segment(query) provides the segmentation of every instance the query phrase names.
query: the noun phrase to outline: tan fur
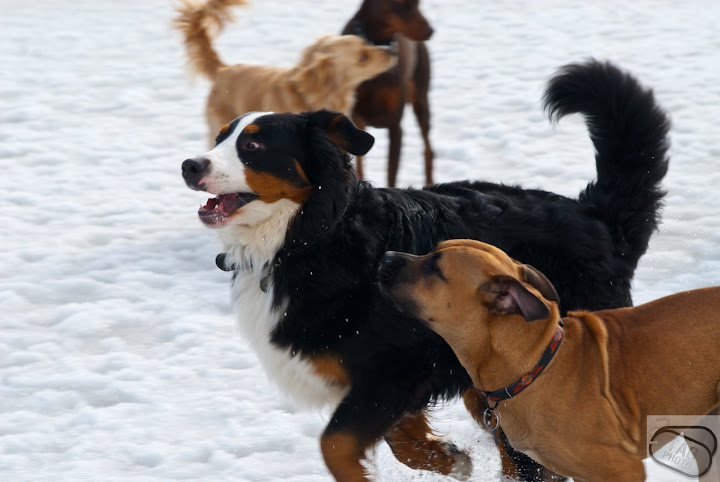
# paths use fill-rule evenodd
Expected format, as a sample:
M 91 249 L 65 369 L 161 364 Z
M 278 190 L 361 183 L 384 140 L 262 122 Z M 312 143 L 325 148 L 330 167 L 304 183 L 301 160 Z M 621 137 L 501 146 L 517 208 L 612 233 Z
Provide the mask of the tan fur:
M 459 451 L 456 447 L 439 439 L 433 432 L 428 422 L 425 411 L 404 416 L 388 433 L 385 438 L 397 459 L 413 469 L 420 470 L 426 470 L 448 475 L 452 473 L 457 477 L 469 477 L 472 465 L 468 455 Z
M 720 286 L 680 293 L 636 307 L 594 312 L 574 312 L 564 319 L 565 338 L 548 368 L 522 393 L 498 404 L 502 427 L 513 446 L 559 474 L 587 481 L 640 481 L 645 477 L 642 459 L 647 455 L 646 416 L 651 415 L 704 415 L 720 407 L 720 359 L 716 356 L 720 341 Z M 473 240 L 441 242 L 428 256 L 409 258 L 388 290 L 391 298 L 413 308 L 409 314 L 424 321 L 449 343 L 477 386 L 488 391 L 500 389 L 512 383 L 536 364 L 556 329 L 558 318 L 557 303 L 542 297 L 539 290 L 527 282 L 526 269 L 497 248 Z M 516 279 L 551 311 L 547 319 L 527 322 L 520 313 L 502 313 L 495 287 L 497 279 Z M 445 280 L 422 269 L 428 259 L 440 254 L 437 264 Z M 478 403 L 466 395 L 466 403 Z
M 364 469 L 360 461 L 363 456 L 368 444 L 363 444 L 350 433 L 336 432 L 337 433 L 325 434 L 321 437 L 321 449 L 326 465 L 333 476 L 336 480 L 346 482 L 365 482 L 368 480 Z
M 355 101 L 355 90 L 363 81 L 372 78 L 393 66 L 397 59 L 387 47 L 368 45 L 362 38 L 352 35 L 337 36 L 326 35 L 319 38 L 303 52 L 300 62 L 291 68 L 247 64 L 227 65 L 219 57 L 212 45 L 212 40 L 220 31 L 224 23 L 231 19 L 228 11 L 232 6 L 246 5 L 246 0 L 211 0 L 200 6 L 190 0 L 182 0 L 175 26 L 184 34 L 187 54 L 194 71 L 208 77 L 213 83 L 206 107 L 206 115 L 211 142 L 223 125 L 240 115 L 251 111 L 270 112 L 300 112 L 316 110 L 324 108 L 350 115 Z
M 330 383 L 336 385 L 344 387 L 349 387 L 351 384 L 350 377 L 347 371 L 343 365 L 342 360 L 336 356 L 330 355 L 317 355 L 309 358 L 309 360 L 312 364 L 316 373 Z
M 310 195 L 312 188 L 308 181 L 305 185 L 298 186 L 286 180 L 268 173 L 257 172 L 247 168 L 246 173 L 247 184 L 253 192 L 260 193 L 258 201 L 270 204 L 283 199 L 287 199 L 301 205 L 305 202 Z M 296 168 L 303 177 L 307 179 L 296 160 L 295 162 Z
M 233 21 L 233 17 L 229 11 L 231 7 L 248 5 L 247 0 L 210 0 L 204 4 L 199 4 L 192 0 L 181 0 L 177 11 L 181 14 L 174 20 L 174 26 L 184 34 L 187 54 L 193 69 L 212 80 L 220 67 L 227 66 L 222 61 L 212 46 L 212 39 L 219 34 L 226 23 Z

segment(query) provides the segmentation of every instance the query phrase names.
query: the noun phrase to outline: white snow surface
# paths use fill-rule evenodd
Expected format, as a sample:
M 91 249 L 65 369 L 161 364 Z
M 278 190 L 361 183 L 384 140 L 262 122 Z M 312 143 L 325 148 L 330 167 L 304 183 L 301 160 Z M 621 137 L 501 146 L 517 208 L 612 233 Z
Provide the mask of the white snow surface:
M 215 268 L 216 237 L 197 220 L 196 208 L 207 196 L 187 190 L 180 175 L 180 162 L 205 150 L 204 104 L 209 84 L 203 79 L 190 81 L 180 35 L 171 29 L 172 3 L 158 0 L 0 0 L 0 287 L 0 481 L 157 481 L 166 480 L 315 482 L 331 480 L 320 457 L 318 438 L 330 414 L 298 411 L 266 379 L 252 350 L 236 331 L 230 305 L 230 275 Z M 539 100 L 546 80 L 560 65 L 592 56 L 617 62 L 651 88 L 673 119 L 671 159 L 663 221 L 638 269 L 633 287 L 636 304 L 683 290 L 720 284 L 720 114 L 720 4 L 715 0 L 606 0 L 602 2 L 423 0 L 421 5 L 437 32 L 428 44 L 432 58 L 432 133 L 438 182 L 470 178 L 515 183 L 574 196 L 594 177 L 593 151 L 581 118 L 573 116 L 554 128 L 544 117 Z M 324 33 L 338 33 L 361 0 L 256 0 L 215 43 L 227 61 L 292 66 L 302 48 Z M 472 454 L 475 481 L 499 479 L 499 461 L 489 436 L 472 422 L 460 402 L 434 409 L 433 424 L 439 432 Z M 403 186 L 422 184 L 422 146 L 412 112 L 407 108 L 400 179 Z M 379 481 L 441 481 L 441 475 L 412 471 L 396 461 L 384 443 L 373 452 L 369 465 Z M 378 139 L 366 162 L 370 178 L 380 187 L 385 182 L 387 131 L 370 130 Z

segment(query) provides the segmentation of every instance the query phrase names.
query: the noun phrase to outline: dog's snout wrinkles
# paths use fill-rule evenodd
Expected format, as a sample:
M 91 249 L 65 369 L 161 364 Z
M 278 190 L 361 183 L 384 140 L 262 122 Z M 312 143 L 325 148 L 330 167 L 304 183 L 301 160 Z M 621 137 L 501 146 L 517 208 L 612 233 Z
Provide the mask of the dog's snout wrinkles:
M 198 159 L 187 159 L 182 164 L 182 173 L 187 185 L 194 189 L 198 189 L 200 180 L 205 174 L 210 164 L 210 160 L 203 158 Z

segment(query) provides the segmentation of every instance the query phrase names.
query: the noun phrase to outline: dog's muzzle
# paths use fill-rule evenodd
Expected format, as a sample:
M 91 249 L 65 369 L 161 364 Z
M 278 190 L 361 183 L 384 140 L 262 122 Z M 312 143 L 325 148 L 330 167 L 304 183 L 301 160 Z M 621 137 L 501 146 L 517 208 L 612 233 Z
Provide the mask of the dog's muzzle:
M 408 254 L 390 251 L 385 253 L 384 257 L 380 265 L 378 275 L 379 285 L 381 294 L 390 300 L 400 312 L 410 316 L 417 312 L 417 307 L 414 301 L 403 292 L 407 291 L 399 285 L 405 282 L 411 282 L 413 277 L 413 271 L 412 266 L 407 266 L 413 261 L 421 257 Z
M 389 289 L 396 280 L 400 271 L 407 263 L 407 255 L 401 253 L 389 251 L 385 253 L 384 257 L 380 265 L 378 278 L 382 289 Z

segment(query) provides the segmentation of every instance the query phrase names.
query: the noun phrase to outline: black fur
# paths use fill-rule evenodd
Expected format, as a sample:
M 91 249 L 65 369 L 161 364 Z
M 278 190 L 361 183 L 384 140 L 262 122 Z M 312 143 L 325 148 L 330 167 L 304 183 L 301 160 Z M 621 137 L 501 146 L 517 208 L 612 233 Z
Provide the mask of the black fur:
M 351 376 L 352 388 L 331 419 L 325 433 L 341 430 L 353 434 L 364 444 L 380 439 L 403 414 L 421 409 L 433 401 L 460 396 L 472 383 L 445 341 L 422 325 L 405 318 L 378 292 L 376 268 L 387 250 L 424 254 L 440 241 L 453 238 L 474 238 L 497 246 L 517 260 L 534 266 L 550 278 L 560 296 L 562 311 L 580 308 L 594 310 L 632 305 L 630 290 L 633 273 L 658 222 L 663 193 L 658 186 L 666 172 L 669 122 L 649 91 L 642 88 L 634 78 L 609 64 L 591 61 L 562 68 L 550 82 L 545 95 L 545 107 L 554 120 L 575 112 L 585 115 L 595 149 L 598 177 L 575 200 L 547 192 L 485 182 L 460 182 L 433 186 L 422 190 L 379 189 L 356 179 L 348 156 L 338 149 L 324 129 L 312 120 L 320 113 L 283 116 L 298 124 L 287 130 L 295 135 L 296 155 L 315 190 L 291 225 L 284 248 L 278 253 L 272 275 L 275 301 L 289 300 L 287 312 L 272 334 L 272 342 L 302 354 L 332 353 L 338 355 Z

